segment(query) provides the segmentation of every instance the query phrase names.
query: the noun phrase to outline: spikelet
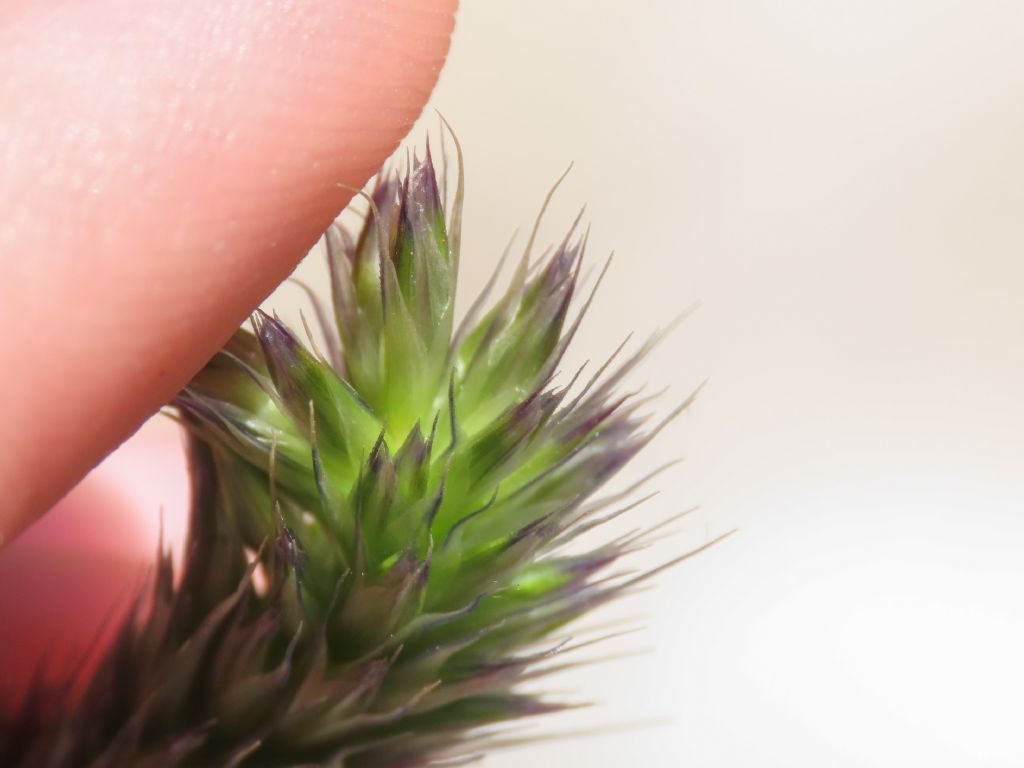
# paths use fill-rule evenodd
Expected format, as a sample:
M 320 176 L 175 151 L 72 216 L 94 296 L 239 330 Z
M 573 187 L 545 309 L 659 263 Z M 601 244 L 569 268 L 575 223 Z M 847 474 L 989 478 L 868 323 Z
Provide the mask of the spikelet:
M 278 319 L 258 311 L 178 397 L 174 406 L 191 431 L 192 515 L 184 572 L 176 583 L 168 556 L 162 552 L 151 597 L 123 627 L 92 681 L 74 705 L 55 703 L 54 692 L 36 691 L 23 702 L 21 720 L 0 725 L 0 763 L 7 766 L 343 766 L 347 768 L 439 765 L 486 750 L 493 724 L 562 707 L 525 691 L 523 684 L 566 648 L 552 639 L 562 626 L 629 589 L 637 580 L 608 578 L 610 567 L 637 542 L 626 537 L 586 550 L 565 545 L 616 515 L 593 495 L 645 445 L 657 428 L 646 427 L 639 402 L 618 392 L 619 384 L 647 350 L 566 384 L 556 384 L 556 370 L 588 301 L 576 295 L 586 236 L 570 234 L 544 259 L 532 260 L 533 235 L 504 292 L 485 313 L 475 308 L 457 331 L 454 324 L 463 188 L 461 164 L 451 212 L 446 211 L 429 151 L 403 176 L 383 173 L 376 182 L 363 230 L 354 238 L 335 225 L 326 234 L 334 312 L 323 311 L 326 356 L 304 344 Z

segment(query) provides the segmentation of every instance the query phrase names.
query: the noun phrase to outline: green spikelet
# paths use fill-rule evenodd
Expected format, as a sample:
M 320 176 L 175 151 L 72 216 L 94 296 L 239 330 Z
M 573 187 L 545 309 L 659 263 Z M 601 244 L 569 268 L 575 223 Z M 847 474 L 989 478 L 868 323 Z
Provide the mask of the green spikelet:
M 593 496 L 658 430 L 645 427 L 638 402 L 615 391 L 646 348 L 617 365 L 610 361 L 595 376 L 558 383 L 557 368 L 587 302 L 576 295 L 586 237 L 570 234 L 545 259 L 531 259 L 532 236 L 504 294 L 485 313 L 474 308 L 456 331 L 454 312 L 463 183 L 460 172 L 451 212 L 446 212 L 429 152 L 404 177 L 381 175 L 363 231 L 355 239 L 336 226 L 327 233 L 334 317 L 323 309 L 326 355 L 302 342 L 276 318 L 259 312 L 194 379 L 175 404 L 192 433 L 193 509 L 185 570 L 177 583 L 162 552 L 153 593 L 123 628 L 90 684 L 74 705 L 55 703 L 69 691 L 34 690 L 22 705 L 20 719 L 0 724 L 0 764 L 11 766 L 336 766 L 377 768 L 445 764 L 486 749 L 491 724 L 560 708 L 522 688 L 562 646 L 552 638 L 560 627 L 633 586 L 634 580 L 606 578 L 609 566 L 637 545 L 637 538 L 618 539 L 588 551 L 564 545 L 617 514 Z

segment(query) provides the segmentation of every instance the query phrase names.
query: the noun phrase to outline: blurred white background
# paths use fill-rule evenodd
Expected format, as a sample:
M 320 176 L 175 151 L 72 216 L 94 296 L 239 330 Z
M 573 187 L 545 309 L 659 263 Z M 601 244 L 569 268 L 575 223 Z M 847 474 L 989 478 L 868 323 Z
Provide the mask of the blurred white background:
M 634 472 L 682 454 L 686 461 L 657 480 L 663 493 L 636 516 L 647 521 L 698 502 L 703 509 L 649 556 L 651 564 L 735 526 L 740 533 L 661 578 L 653 590 L 611 612 L 639 616 L 646 629 L 605 649 L 649 651 L 551 681 L 550 686 L 600 703 L 539 730 L 590 728 L 609 733 L 530 747 L 489 758 L 486 765 L 682 766 L 1019 766 L 1024 764 L 1024 602 L 1024 262 L 1024 9 L 1019 2 L 943 0 L 639 2 L 469 0 L 462 8 L 449 62 L 433 102 L 455 126 L 466 150 L 468 187 L 463 295 L 475 293 L 514 227 L 529 224 L 548 186 L 571 159 L 576 162 L 545 232 L 555 240 L 580 204 L 586 202 L 594 261 L 614 248 L 617 258 L 578 344 L 577 357 L 601 358 L 629 329 L 646 334 L 698 298 L 704 307 L 658 351 L 642 372 L 651 385 L 673 384 L 665 406 L 707 376 L 711 383 L 692 412 L 660 437 Z M 615 725 L 645 722 L 651 727 L 617 732 Z
M 736 0 L 615 3 L 587 0 L 465 0 L 448 64 L 433 102 L 454 125 L 466 150 L 468 187 L 462 293 L 467 299 L 480 288 L 514 227 L 528 227 L 545 192 L 571 159 L 576 162 L 544 230 L 548 241 L 559 238 L 580 204 L 586 202 L 594 264 L 613 248 L 617 258 L 578 341 L 574 359 L 603 359 L 630 329 L 646 335 L 696 299 L 704 306 L 654 354 L 642 371 L 654 390 L 670 382 L 663 412 L 707 376 L 711 382 L 693 410 L 663 433 L 632 471 L 633 478 L 678 455 L 687 460 L 658 478 L 661 495 L 634 514 L 635 524 L 649 523 L 696 503 L 702 508 L 635 564 L 651 566 L 737 526 L 738 534 L 659 578 L 654 588 L 604 614 L 644 628 L 593 653 L 645 652 L 549 680 L 547 688 L 598 704 L 530 727 L 526 733 L 594 732 L 493 755 L 486 766 L 672 767 L 1017 766 L 1024 764 L 1024 604 L 1024 304 L 1024 215 L 1024 9 L 1019 2 L 951 0 Z M 301 295 L 287 286 L 267 304 L 293 314 Z M 437 123 L 431 114 L 411 136 L 417 145 Z M 317 281 L 319 263 L 299 271 Z

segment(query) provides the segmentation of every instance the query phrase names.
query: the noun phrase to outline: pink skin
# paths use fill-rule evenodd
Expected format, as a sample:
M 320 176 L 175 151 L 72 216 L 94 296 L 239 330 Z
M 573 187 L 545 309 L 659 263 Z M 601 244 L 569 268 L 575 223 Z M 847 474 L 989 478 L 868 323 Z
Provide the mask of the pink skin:
M 2 388 L 0 545 L 15 538 L 176 392 L 292 268 L 351 196 L 389 155 L 423 108 L 447 53 L 457 0 L 203 0 L 6 0 L 0 7 L 0 272 L 0 359 L 5 361 Z M 7 591 L 0 615 L 31 614 L 24 627 L 0 633 L 20 648 L 41 646 L 45 637 L 70 648 L 92 633 L 112 600 L 139 582 L 140 565 L 152 562 L 153 538 L 135 529 L 139 499 L 114 492 L 116 471 L 101 481 L 90 480 L 58 506 L 57 514 L 0 554 L 1 583 L 22 582 L 31 593 Z
M 145 583 L 161 540 L 180 564 L 187 523 L 188 499 L 187 473 L 180 431 L 170 419 L 156 416 L 81 481 L 65 498 L 0 553 L 0 612 L 4 629 L 0 634 L 0 681 L 20 692 L 40 667 L 48 679 L 61 679 L 75 667 L 95 639 L 106 640 Z M 86 674 L 97 661 L 94 652 L 85 663 Z

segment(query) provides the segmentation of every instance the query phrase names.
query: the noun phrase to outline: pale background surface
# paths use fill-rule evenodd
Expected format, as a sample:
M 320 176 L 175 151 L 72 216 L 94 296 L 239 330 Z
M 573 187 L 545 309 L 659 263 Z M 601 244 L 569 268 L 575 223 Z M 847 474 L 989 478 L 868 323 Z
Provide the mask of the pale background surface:
M 671 767 L 1022 766 L 1024 613 L 1024 308 L 1021 304 L 1024 234 L 1024 9 L 1019 3 L 942 0 L 639 2 L 630 6 L 590 0 L 467 0 L 435 101 L 456 128 L 466 149 L 468 193 L 462 287 L 467 298 L 484 282 L 513 228 L 530 223 L 546 189 L 571 159 L 577 162 L 544 232 L 556 240 L 579 204 L 587 202 L 594 262 L 614 248 L 618 255 L 577 346 L 574 359 L 603 358 L 629 329 L 646 334 L 698 298 L 704 305 L 651 359 L 642 374 L 655 388 L 672 383 L 664 408 L 707 376 L 712 381 L 696 407 L 653 444 L 633 475 L 680 454 L 687 460 L 657 481 L 662 491 L 634 520 L 649 522 L 698 502 L 703 508 L 648 556 L 650 565 L 736 526 L 739 534 L 660 579 L 656 588 L 607 615 L 640 617 L 644 631 L 610 643 L 603 652 L 648 651 L 551 681 L 548 686 L 601 704 L 546 723 L 540 732 L 654 722 L 646 728 L 536 745 L 488 758 L 486 766 Z M 286 287 L 269 305 L 294 314 L 299 292 Z M 302 275 L 316 280 L 318 265 L 306 265 Z
M 645 333 L 697 298 L 704 308 L 668 342 L 643 371 L 653 386 L 670 381 L 677 396 L 708 375 L 707 396 L 642 459 L 647 467 L 678 453 L 688 461 L 658 481 L 665 493 L 644 512 L 653 517 L 698 501 L 705 510 L 651 559 L 737 525 L 740 534 L 661 579 L 655 591 L 620 611 L 648 612 L 647 631 L 613 645 L 653 650 L 551 684 L 554 689 L 578 689 L 603 705 L 566 719 L 567 728 L 668 717 L 668 725 L 521 750 L 488 760 L 488 765 L 685 766 L 1019 766 L 1024 764 L 1024 605 L 1024 261 L 1024 7 L 1019 2 L 926 0 L 735 0 L 616 3 L 469 0 L 462 9 L 450 61 L 434 99 L 464 140 L 468 163 L 466 283 L 479 284 L 513 227 L 530 221 L 546 187 L 570 159 L 577 161 L 547 232 L 553 240 L 579 203 L 587 202 L 595 260 L 614 248 L 618 258 L 576 352 L 598 359 L 630 328 Z

